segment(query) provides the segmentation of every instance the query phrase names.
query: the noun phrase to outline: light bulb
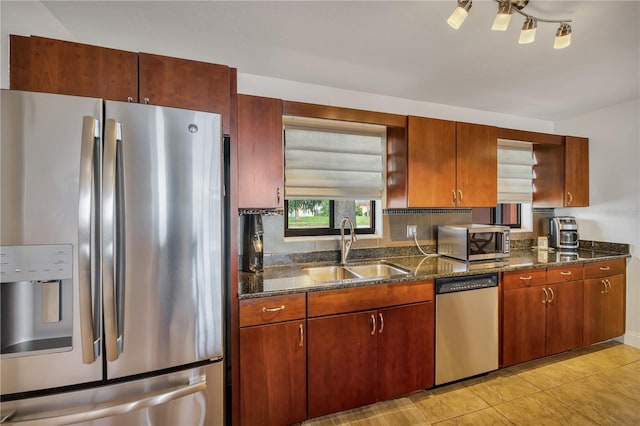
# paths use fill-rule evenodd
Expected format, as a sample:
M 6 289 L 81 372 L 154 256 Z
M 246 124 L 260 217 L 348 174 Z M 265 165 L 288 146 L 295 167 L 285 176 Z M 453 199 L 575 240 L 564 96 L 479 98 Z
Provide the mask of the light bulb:
M 457 29 L 463 24 L 468 15 L 472 5 L 472 0 L 461 0 L 448 19 L 447 22 L 452 28 Z
M 507 0 L 503 3 L 501 3 L 498 9 L 498 12 L 495 18 L 491 29 L 497 31 L 506 31 L 510 22 L 512 11 L 512 7 L 510 2 Z
M 571 41 L 571 33 L 572 35 L 571 27 L 567 24 L 563 23 L 557 30 L 556 35 L 554 42 L 554 49 L 561 49 L 566 47 L 570 45 Z
M 519 39 L 519 44 L 527 44 L 532 43 L 535 39 L 535 35 L 537 26 L 537 22 L 533 17 L 528 17 L 525 21 L 522 28 Z

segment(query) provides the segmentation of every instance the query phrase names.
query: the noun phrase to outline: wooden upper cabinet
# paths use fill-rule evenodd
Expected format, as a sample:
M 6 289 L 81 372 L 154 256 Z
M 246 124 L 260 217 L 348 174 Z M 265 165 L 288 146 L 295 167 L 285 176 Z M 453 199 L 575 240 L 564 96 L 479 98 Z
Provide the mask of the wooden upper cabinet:
M 565 181 L 564 205 L 567 207 L 581 207 L 589 205 L 589 167 L 588 144 L 588 139 L 584 138 L 567 136 L 565 139 L 565 155 L 564 159 Z
M 457 134 L 457 207 L 495 207 L 497 203 L 497 127 L 459 122 L 456 124 Z
M 533 150 L 535 161 L 533 168 L 535 178 L 534 183 L 534 190 L 532 200 L 534 207 L 564 207 L 564 151 L 562 143 L 558 144 L 533 144 Z
M 282 100 L 246 95 L 238 95 L 238 208 L 282 208 L 284 195 L 283 180 L 282 106 Z
M 215 64 L 144 53 L 139 53 L 139 102 L 164 106 L 218 113 L 222 115 L 224 133 L 229 134 L 231 126 L 230 114 L 231 108 L 231 97 L 230 68 L 224 65 Z
M 452 191 L 456 189 L 456 123 L 452 121 L 441 120 L 414 116 L 408 116 L 407 187 L 407 207 L 455 207 Z
M 411 116 L 408 120 L 408 129 L 407 178 L 408 184 L 407 207 L 495 207 L 497 203 L 497 132 L 496 127 Z
M 18 90 L 42 92 L 101 98 L 112 100 L 137 102 L 138 94 L 138 62 L 136 53 L 34 36 L 28 37 L 10 35 L 10 89 Z
M 588 138 L 565 136 L 560 144 L 553 141 L 549 143 L 534 143 L 533 150 L 535 158 L 534 173 L 535 174 L 533 200 L 534 207 L 581 207 L 589 205 L 589 167 Z

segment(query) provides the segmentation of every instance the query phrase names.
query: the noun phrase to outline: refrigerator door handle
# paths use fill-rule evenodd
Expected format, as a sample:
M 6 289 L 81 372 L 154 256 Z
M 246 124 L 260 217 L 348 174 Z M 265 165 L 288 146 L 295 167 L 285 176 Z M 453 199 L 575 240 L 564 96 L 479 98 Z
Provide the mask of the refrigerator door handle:
M 139 395 L 114 401 L 77 407 L 45 413 L 31 414 L 21 417 L 14 417 L 15 413 L 11 413 L 3 420 L 2 424 L 26 426 L 40 426 L 70 424 L 89 422 L 97 419 L 124 414 L 140 409 L 161 405 L 173 400 L 199 392 L 207 390 L 206 376 L 200 376 L 197 381 L 178 386 L 153 391 Z
M 116 163 L 118 142 L 121 138 L 121 124 L 112 119 L 106 119 L 105 124 L 105 130 L 103 160 L 102 221 L 102 259 L 103 265 L 102 274 L 104 313 L 104 323 L 106 356 L 108 361 L 115 361 L 118 357 L 120 352 L 118 346 L 118 332 L 117 291 L 116 280 L 120 278 L 118 272 L 119 266 L 117 261 L 118 257 L 117 248 L 119 237 L 116 232 L 116 194 L 117 178 Z
M 97 329 L 98 325 L 94 323 L 94 318 L 92 304 L 92 280 L 94 275 L 92 268 L 92 258 L 94 254 L 92 247 L 92 216 L 95 200 L 94 188 L 96 148 L 100 137 L 99 121 L 91 116 L 83 116 L 79 186 L 78 219 L 78 266 L 80 323 L 82 355 L 83 363 L 88 364 L 94 363 L 100 353 L 99 336 Z

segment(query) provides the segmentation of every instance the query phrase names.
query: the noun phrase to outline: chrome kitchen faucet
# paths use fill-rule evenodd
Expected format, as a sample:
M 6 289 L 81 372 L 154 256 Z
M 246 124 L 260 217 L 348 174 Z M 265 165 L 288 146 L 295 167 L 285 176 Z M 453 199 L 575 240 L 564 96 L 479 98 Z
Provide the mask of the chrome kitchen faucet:
M 346 264 L 347 259 L 352 243 L 357 241 L 355 226 L 351 218 L 347 217 L 343 217 L 340 224 L 341 242 L 341 263 L 342 265 Z M 346 241 L 345 238 L 345 224 L 348 222 L 351 230 L 351 236 L 350 240 Z

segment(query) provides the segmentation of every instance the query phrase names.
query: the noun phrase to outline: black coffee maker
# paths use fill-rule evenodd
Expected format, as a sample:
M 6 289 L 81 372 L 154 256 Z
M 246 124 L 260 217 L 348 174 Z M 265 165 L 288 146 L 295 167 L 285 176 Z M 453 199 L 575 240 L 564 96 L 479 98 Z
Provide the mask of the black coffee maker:
M 243 249 L 243 271 L 256 273 L 263 271 L 263 228 L 261 215 L 257 214 L 244 215 Z

